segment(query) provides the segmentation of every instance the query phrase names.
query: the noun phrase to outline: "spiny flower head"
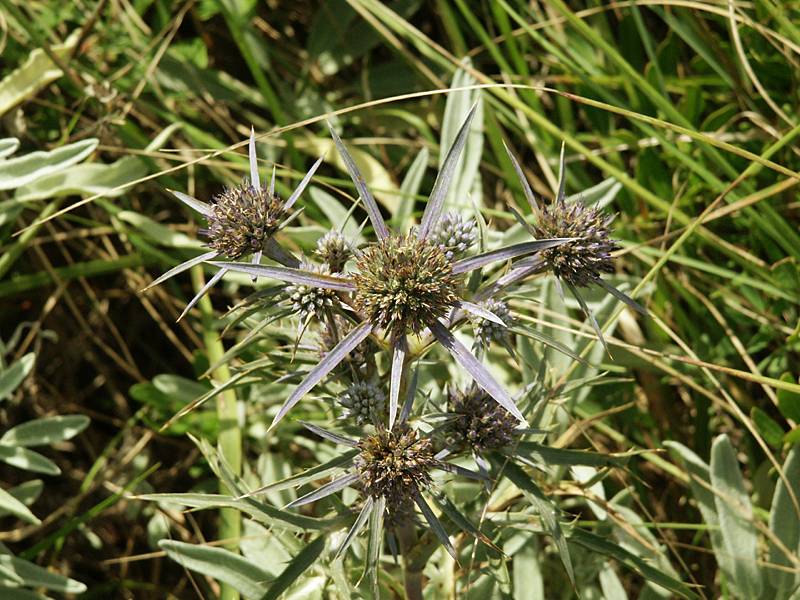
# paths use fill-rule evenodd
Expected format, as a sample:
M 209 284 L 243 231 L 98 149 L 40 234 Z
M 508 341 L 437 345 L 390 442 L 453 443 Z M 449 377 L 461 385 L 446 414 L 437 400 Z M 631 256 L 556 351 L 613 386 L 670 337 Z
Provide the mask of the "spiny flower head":
M 299 312 L 303 319 L 311 315 L 321 318 L 326 308 L 332 306 L 336 303 L 337 299 L 335 292 L 329 289 L 299 284 L 294 284 L 286 286 L 286 292 L 294 310 Z M 300 265 L 305 271 L 326 275 L 330 275 L 330 270 L 327 265 L 316 265 L 305 262 Z
M 457 212 L 447 212 L 443 216 L 431 233 L 428 239 L 443 251 L 448 260 L 452 260 L 466 253 L 477 240 L 477 228 L 474 219 L 465 219 Z
M 452 388 L 448 391 L 448 411 L 456 416 L 446 424 L 445 437 L 448 444 L 458 447 L 468 447 L 477 452 L 496 449 L 509 445 L 514 440 L 514 432 L 518 425 L 517 419 L 494 401 L 486 392 L 473 385 L 464 391 Z
M 203 231 L 209 239 L 208 246 L 231 259 L 236 260 L 248 254 L 262 251 L 268 239 L 275 233 L 287 214 L 282 201 L 273 193 L 266 189 L 254 186 L 247 181 L 235 187 L 227 188 L 213 199 L 210 212 L 207 216 L 208 228 Z
M 603 272 L 609 273 L 614 271 L 611 253 L 619 247 L 615 240 L 611 239 L 609 227 L 614 218 L 613 214 L 606 217 L 598 207 L 590 207 L 578 202 L 567 203 L 562 195 L 552 205 L 541 207 L 538 211 L 538 218 L 533 228 L 536 238 L 558 237 L 578 239 L 542 251 L 541 255 L 546 265 L 553 271 L 556 276 L 577 287 L 584 287 L 597 282 Z
M 359 453 L 355 460 L 356 469 L 365 494 L 374 498 L 385 497 L 388 506 L 408 504 L 419 490 L 427 487 L 431 483 L 430 471 L 437 463 L 433 453 L 432 442 L 428 439 L 419 439 L 415 430 L 404 424 L 399 424 L 390 431 L 380 426 L 375 434 L 361 439 L 358 443 Z
M 348 409 L 348 417 L 352 417 L 358 425 L 377 423 L 384 415 L 386 407 L 386 395 L 375 383 L 360 381 L 350 385 L 339 397 L 340 404 Z
M 508 329 L 490 320 L 479 317 L 474 318 L 476 337 L 483 346 L 487 347 L 494 341 L 501 341 L 507 338 L 509 334 Z M 510 326 L 512 322 L 512 318 L 508 304 L 502 300 L 492 298 L 480 303 L 480 306 L 492 313 L 505 323 Z
M 339 231 L 329 231 L 317 241 L 315 254 L 329 266 L 331 272 L 335 273 L 342 272 L 345 265 L 353 254 L 353 247 Z
M 356 287 L 355 300 L 356 308 L 365 314 L 372 323 L 397 335 L 402 335 L 410 331 L 418 334 L 430 323 L 444 316 L 458 300 L 460 277 L 452 273 L 452 266 L 445 254 L 438 246 L 412 235 L 400 236 L 393 235 L 367 247 L 357 261 L 358 272 L 353 276 Z

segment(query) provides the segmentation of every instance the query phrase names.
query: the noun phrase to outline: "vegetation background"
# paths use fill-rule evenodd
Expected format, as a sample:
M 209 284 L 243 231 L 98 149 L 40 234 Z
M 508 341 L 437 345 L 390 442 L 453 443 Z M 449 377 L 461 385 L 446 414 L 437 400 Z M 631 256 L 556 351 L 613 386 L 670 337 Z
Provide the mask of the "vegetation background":
M 759 568 L 775 560 L 767 552 L 779 528 L 799 530 L 791 509 L 776 521 L 773 497 L 786 454 L 800 439 L 800 201 L 796 192 L 800 177 L 800 2 L 777 0 L 492 1 L 332 0 L 326 2 L 117 0 L 37 1 L 0 0 L 0 339 L 0 434 L 31 419 L 67 414 L 84 416 L 48 424 L 48 432 L 34 439 L 47 463 L 38 462 L 17 434 L 0 438 L 1 540 L 5 551 L 74 580 L 30 585 L 87 598 L 214 598 L 219 586 L 169 560 L 156 542 L 166 536 L 198 544 L 216 539 L 218 512 L 184 512 L 136 498 L 137 493 L 215 490 L 217 484 L 188 433 L 214 441 L 221 425 L 213 408 L 197 411 L 163 431 L 160 426 L 209 385 L 196 379 L 221 352 L 215 317 L 239 295 L 236 281 L 218 289 L 178 324 L 176 319 L 203 280 L 202 270 L 141 294 L 153 277 L 192 254 L 197 228 L 194 217 L 163 190 L 172 187 L 206 199 L 248 172 L 243 146 L 253 124 L 265 170 L 275 162 L 284 193 L 330 143 L 323 119 L 334 113 L 390 216 L 399 207 L 405 173 L 417 163 L 422 189 L 430 189 L 441 141 L 455 135 L 452 117 L 479 92 L 445 93 L 450 86 L 483 86 L 482 135 L 472 142 L 475 179 L 468 188 L 486 218 L 502 230 L 515 224 L 505 206 L 522 196 L 502 141 L 521 158 L 537 195 L 552 199 L 562 139 L 566 144 L 569 193 L 613 178 L 616 234 L 622 241 L 620 278 L 635 287 L 653 319 L 638 322 L 620 309 L 605 316 L 613 359 L 602 357 L 603 385 L 585 386 L 558 443 L 607 452 L 646 449 L 617 479 L 631 509 L 614 511 L 616 521 L 637 543 L 661 545 L 676 574 L 704 597 L 747 597 L 734 543 L 755 544 Z M 739 498 L 729 511 L 752 505 L 751 526 L 715 543 L 726 517 L 687 470 L 685 447 L 707 463 L 720 433 L 736 448 L 725 491 Z M 354 192 L 346 174 L 329 154 L 294 233 L 301 246 L 342 214 Z M 583 597 L 639 597 L 644 585 L 638 572 L 604 566 L 586 553 L 575 557 Z M 490 592 L 525 599 L 540 588 L 549 599 L 574 595 L 556 562 L 546 569 L 532 554 L 519 557 L 512 584 Z M 539 325 L 576 347 L 593 335 L 575 312 L 544 314 Z M 566 481 L 547 489 L 553 497 L 592 498 L 591 490 Z M 245 428 L 246 450 L 276 457 L 276 448 L 259 442 L 259 431 Z M 568 499 L 563 507 L 588 528 L 596 517 Z M 798 572 L 796 540 L 783 572 Z

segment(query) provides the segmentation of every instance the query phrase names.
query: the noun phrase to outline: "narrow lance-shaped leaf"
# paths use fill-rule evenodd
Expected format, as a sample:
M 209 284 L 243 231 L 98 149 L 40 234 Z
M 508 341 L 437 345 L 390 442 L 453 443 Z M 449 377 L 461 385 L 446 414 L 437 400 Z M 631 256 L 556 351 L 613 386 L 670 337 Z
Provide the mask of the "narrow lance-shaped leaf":
M 389 429 L 393 428 L 396 419 L 398 407 L 398 401 L 403 371 L 403 367 L 407 350 L 407 343 L 404 335 L 395 339 L 393 343 L 393 351 L 391 367 L 390 388 L 389 417 Z
M 269 238 L 264 245 L 264 253 L 273 260 L 287 267 L 294 268 L 299 268 L 301 264 L 300 260 L 284 249 L 272 238 Z
M 372 324 L 364 323 L 355 328 L 344 338 L 310 371 L 306 377 L 298 386 L 283 405 L 274 419 L 270 429 L 274 428 L 277 424 L 305 394 L 315 386 L 364 340 L 368 337 L 372 330 Z
M 511 161 L 513 167 L 522 186 L 524 194 L 534 214 L 538 213 L 539 208 L 532 190 L 526 177 L 517 160 L 505 142 L 503 140 L 503 145 Z
M 722 541 L 726 552 L 732 557 L 735 565 L 735 583 L 741 597 L 758 598 L 762 590 L 761 572 L 757 562 L 758 552 L 758 535 L 754 520 L 754 516 L 749 496 L 746 491 L 734 448 L 726 434 L 717 437 L 712 444 L 710 467 L 710 475 L 719 522 Z
M 483 319 L 488 320 L 505 328 L 507 325 L 503 320 L 492 312 L 476 304 L 462 300 L 457 304 L 462 308 L 468 312 Z
M 574 571 L 567 543 L 557 516 L 557 509 L 530 477 L 525 472 L 522 468 L 512 462 L 507 462 L 503 467 L 506 475 L 531 501 L 540 517 L 542 524 L 552 537 L 555 543 L 562 562 L 573 586 L 575 585 Z
M 425 500 L 417 490 L 414 495 L 415 502 L 420 509 L 423 515 L 434 533 L 451 556 L 457 562 L 458 560 L 455 549 L 452 544 L 446 531 L 441 523 Z
M 291 283 L 341 291 L 353 291 L 356 287 L 351 281 L 341 278 L 288 267 L 281 267 L 265 265 L 256 265 L 245 263 L 214 261 L 209 263 L 219 267 L 254 275 L 267 277 Z
M 378 566 L 381 554 L 383 543 L 383 529 L 385 505 L 385 497 L 383 495 L 375 501 L 374 506 L 369 519 L 370 526 L 368 539 L 366 571 L 368 575 L 373 598 L 380 598 L 378 583 Z
M 457 261 L 453 265 L 453 273 L 463 273 L 475 270 L 483 267 L 494 262 L 509 260 L 521 256 L 527 255 L 560 245 L 564 243 L 572 240 L 572 238 L 553 238 L 519 243 L 506 247 L 486 252 Z
M 388 238 L 389 232 L 375 200 L 368 188 L 364 179 L 354 160 L 338 135 L 330 123 L 328 123 L 331 134 L 354 184 L 364 204 L 377 236 L 380 239 Z
M 62 415 L 51 417 L 45 417 L 20 424 L 6 431 L 0 439 L 0 444 L 25 447 L 51 444 L 57 442 L 70 439 L 81 432 L 88 426 L 90 419 L 84 415 Z
M 437 339 L 467 371 L 477 384 L 482 388 L 504 408 L 527 427 L 527 422 L 508 393 L 468 349 L 455 338 L 449 330 L 438 321 L 428 325 L 430 330 Z
M 597 283 L 612 295 L 636 311 L 645 316 L 649 316 L 648 310 L 640 304 L 630 297 L 602 279 L 598 279 Z
M 172 190 L 167 188 L 167 191 L 173 195 L 182 202 L 197 212 L 207 217 L 213 213 L 213 208 L 210 204 L 178 191 Z
M 191 544 L 170 540 L 163 540 L 158 544 L 171 558 L 183 566 L 199 573 L 213 577 L 218 580 L 230 585 L 248 598 L 258 598 L 266 592 L 267 588 L 264 582 L 268 581 L 270 574 L 243 557 L 225 549 Z
M 250 174 L 250 179 L 251 185 L 257 189 L 260 189 L 260 180 L 258 172 L 257 156 L 256 151 L 255 134 L 254 129 L 251 125 L 251 130 L 248 147 Z
M 188 260 L 174 267 L 163 274 L 143 289 L 142 291 L 146 291 L 153 287 L 154 287 L 174 276 L 189 269 L 194 266 L 206 261 L 208 261 L 218 256 L 217 251 L 210 251 Z
M 452 181 L 455 170 L 467 139 L 471 122 L 476 112 L 477 104 L 476 102 L 470 110 L 456 137 L 438 174 L 426 206 L 418 232 L 418 238 L 426 239 L 438 222 L 442 213 L 445 199 Z
M 341 558 L 351 544 L 353 540 L 363 528 L 370 516 L 373 509 L 374 501 L 372 497 L 368 497 L 363 506 L 357 518 L 348 532 L 346 537 L 335 553 L 334 560 Z
M 800 518 L 795 503 L 800 497 L 800 446 L 795 445 L 788 455 L 782 467 L 785 478 L 779 478 L 773 498 L 769 519 L 770 529 L 781 545 L 779 545 L 770 539 L 769 548 L 769 566 L 784 567 L 780 569 L 767 566 L 765 574 L 777 591 L 776 598 L 787 597 L 796 579 L 796 575 L 787 569 L 796 568 L 796 561 L 800 548 Z
M 304 505 L 326 497 L 352 484 L 358 480 L 358 474 L 351 473 L 332 481 L 309 493 L 304 495 L 288 504 L 286 508 L 292 508 Z
M 15 391 L 32 369 L 36 359 L 35 353 L 31 352 L 26 354 L 9 366 L 0 372 L 0 401 L 4 400 L 8 396 Z
M 4 489 L 0 487 L 0 509 L 6 514 L 10 514 L 35 525 L 39 525 L 41 522 L 30 510 L 25 504 Z
M 254 490 L 241 495 L 236 500 L 272 491 L 279 491 L 284 489 L 296 487 L 329 476 L 332 471 L 349 467 L 358 453 L 358 451 L 354 449 L 337 456 L 326 462 L 315 466 L 296 474 L 263 486 Z
M 356 441 L 334 433 L 324 429 L 316 425 L 303 421 L 299 421 L 305 428 L 319 436 L 336 444 L 347 446 L 353 448 L 357 446 L 357 442 Z
M 588 319 L 599 340 L 608 354 L 610 354 L 601 329 L 593 313 L 574 285 L 568 281 L 562 282 L 567 286 L 570 291 L 579 304 L 582 310 Z M 556 281 L 560 281 L 557 278 Z
M 288 564 L 286 568 L 272 583 L 268 590 L 261 598 L 261 600 L 277 600 L 307 569 L 313 565 L 325 547 L 325 540 L 324 536 L 320 536 L 305 546 L 303 550 Z
M 315 173 L 321 164 L 325 156 L 320 156 L 312 166 L 302 179 L 296 188 L 287 200 L 284 206 L 285 210 L 289 210 L 300 197 Z M 273 179 L 271 186 L 274 194 L 274 170 L 273 173 Z
M 221 268 L 211 277 L 195 295 L 186 306 L 175 322 L 180 322 L 184 317 L 197 303 L 229 270 L 225 268 Z

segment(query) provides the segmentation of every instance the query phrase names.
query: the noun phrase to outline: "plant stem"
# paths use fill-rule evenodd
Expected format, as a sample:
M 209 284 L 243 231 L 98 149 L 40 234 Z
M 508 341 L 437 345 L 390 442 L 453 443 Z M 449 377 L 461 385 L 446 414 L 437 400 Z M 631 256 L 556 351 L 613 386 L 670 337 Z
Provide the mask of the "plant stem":
M 238 422 L 237 401 L 235 391 L 229 389 L 218 395 L 216 401 L 219 424 L 218 451 L 235 475 L 241 474 L 242 456 L 242 437 Z M 202 334 L 209 362 L 212 366 L 221 359 L 224 353 L 223 346 L 214 327 L 213 309 L 208 295 L 204 295 L 197 304 L 201 314 Z M 219 539 L 233 540 L 226 548 L 234 552 L 238 550 L 238 539 L 241 535 L 241 520 L 239 511 L 234 508 L 221 508 L 220 512 Z M 202 266 L 192 267 L 192 279 L 195 290 L 200 290 L 205 283 Z M 227 364 L 223 364 L 211 374 L 217 383 L 223 383 L 231 378 Z M 221 600 L 239 600 L 239 594 L 232 586 L 222 583 L 220 596 Z M 220 491 L 224 494 L 232 493 L 220 482 Z
M 423 596 L 422 587 L 422 571 L 412 557 L 413 551 L 417 543 L 417 537 L 413 523 L 409 522 L 408 524 L 396 530 L 401 551 L 403 557 L 404 579 L 404 586 L 406 593 L 407 600 L 422 600 Z
M 9 271 L 11 267 L 26 249 L 29 243 L 35 236 L 41 227 L 41 222 L 54 214 L 60 204 L 60 200 L 55 200 L 46 206 L 38 215 L 35 222 L 40 224 L 33 225 L 22 233 L 17 240 L 8 247 L 0 258 L 0 279 Z

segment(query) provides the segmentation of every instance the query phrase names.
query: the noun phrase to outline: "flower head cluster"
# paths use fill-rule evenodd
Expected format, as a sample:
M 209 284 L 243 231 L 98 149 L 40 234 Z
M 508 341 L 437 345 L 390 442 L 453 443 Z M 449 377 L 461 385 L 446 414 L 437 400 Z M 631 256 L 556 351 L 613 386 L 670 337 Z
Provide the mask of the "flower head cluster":
M 384 496 L 388 505 L 398 505 L 410 503 L 420 490 L 426 488 L 431 482 L 430 471 L 438 464 L 433 453 L 432 442 L 428 439 L 420 439 L 415 431 L 402 423 L 390 431 L 380 426 L 375 434 L 362 438 L 358 443 L 359 453 L 355 461 L 358 477 L 366 495 L 376 499 Z
M 209 226 L 203 231 L 208 238 L 208 246 L 230 259 L 237 260 L 246 255 L 263 251 L 267 240 L 275 233 L 286 216 L 283 202 L 278 196 L 266 189 L 254 186 L 248 182 L 244 182 L 238 186 L 227 188 L 213 199 L 210 213 L 207 218 Z
M 509 334 L 507 328 L 491 320 L 479 317 L 474 318 L 475 326 L 475 334 L 477 339 L 484 347 L 488 347 L 491 343 L 497 341 L 499 342 L 507 339 Z M 505 301 L 493 298 L 489 299 L 481 303 L 481 307 L 492 313 L 507 325 L 511 325 L 512 321 L 512 317 L 508 305 Z
M 410 331 L 418 334 L 432 322 L 444 316 L 457 302 L 461 278 L 453 274 L 451 262 L 437 245 L 412 235 L 399 236 L 389 236 L 365 249 L 357 262 L 358 271 L 354 276 L 356 291 L 354 300 L 357 309 L 365 314 L 372 323 L 397 335 L 403 335 Z
M 510 444 L 513 440 L 518 423 L 516 419 L 501 407 L 485 392 L 473 385 L 465 390 L 451 388 L 448 392 L 448 411 L 454 415 L 453 419 L 446 424 L 445 435 L 448 444 L 460 448 L 469 448 L 477 452 L 501 448 Z
M 565 238 L 575 238 L 575 240 L 542 251 L 541 255 L 545 263 L 557 277 L 577 287 L 585 287 L 598 281 L 602 273 L 610 273 L 614 271 L 612 252 L 619 248 L 615 240 L 610 238 L 609 224 L 615 219 L 613 215 L 604 215 L 599 208 L 587 206 L 580 202 L 567 203 L 563 197 L 558 197 L 554 203 L 539 210 L 537 220 L 533 227 L 536 238 L 560 237 Z
M 298 312 L 302 318 L 306 318 L 310 316 L 322 317 L 326 308 L 332 307 L 336 302 L 336 295 L 333 290 L 302 284 L 291 284 L 286 287 L 286 292 L 294 310 Z M 329 269 L 327 265 L 316 265 L 309 263 L 303 263 L 301 267 L 310 272 L 325 275 L 330 273 Z
M 449 212 L 444 214 L 439 222 L 432 232 L 429 238 L 431 242 L 443 251 L 449 261 L 463 255 L 475 244 L 477 237 L 477 228 L 474 219 L 464 219 L 459 213 Z
M 357 381 L 349 386 L 339 397 L 339 403 L 348 409 L 348 417 L 354 419 L 358 425 L 374 424 L 382 421 L 386 408 L 386 396 L 379 386 L 374 383 L 363 381 Z
M 315 253 L 318 257 L 328 265 L 330 272 L 335 273 L 342 272 L 346 263 L 353 256 L 353 247 L 340 232 L 333 230 L 323 235 L 317 242 Z

